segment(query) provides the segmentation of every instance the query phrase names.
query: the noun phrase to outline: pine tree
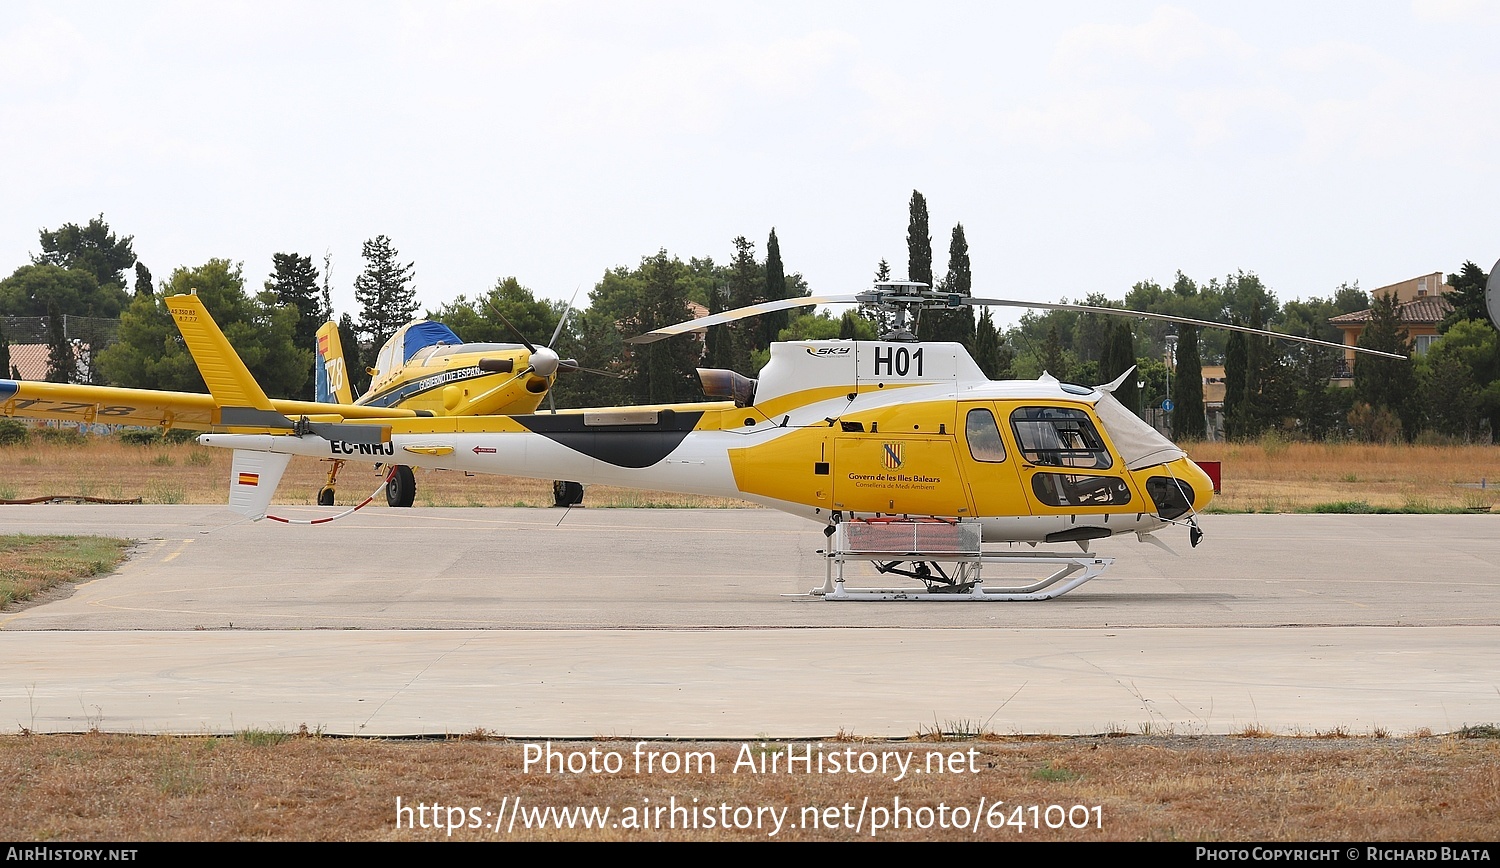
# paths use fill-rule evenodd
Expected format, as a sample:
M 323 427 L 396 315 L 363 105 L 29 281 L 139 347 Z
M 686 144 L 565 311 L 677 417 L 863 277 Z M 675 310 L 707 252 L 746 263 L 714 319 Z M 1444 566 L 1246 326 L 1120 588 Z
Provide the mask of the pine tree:
M 133 237 L 116 238 L 101 214 L 82 227 L 69 223 L 55 231 L 41 230 L 40 239 L 42 254 L 33 258 L 34 263 L 55 265 L 67 269 L 81 270 L 93 275 L 99 285 L 123 289 L 125 282 L 123 271 L 134 264 L 136 259 L 132 249 Z
M 274 293 L 278 303 L 296 308 L 298 317 L 294 340 L 299 347 L 312 347 L 316 339 L 316 333 L 324 321 L 322 304 L 319 296 L 318 271 L 312 266 L 310 257 L 289 253 L 275 253 L 273 257 L 274 272 L 265 283 L 265 289 Z
M 1441 324 L 1439 331 L 1445 334 L 1454 323 L 1465 320 L 1488 321 L 1488 312 L 1485 299 L 1485 291 L 1488 277 L 1482 269 L 1471 261 L 1466 261 L 1461 268 L 1459 274 L 1448 274 L 1447 283 L 1453 289 L 1444 296 L 1453 305 L 1453 309 Z
M 334 313 L 331 302 L 331 250 L 325 250 L 324 264 L 321 287 L 321 300 L 322 304 L 321 317 L 325 322 L 334 320 Z
M 691 400 L 701 394 L 694 370 L 701 361 L 701 346 L 693 339 L 681 337 L 637 345 L 633 349 L 635 400 L 644 404 Z M 687 313 L 687 294 L 690 282 L 687 267 L 664 250 L 644 259 L 631 280 L 638 289 L 635 304 L 638 320 L 633 327 L 646 331 L 681 322 Z
M 755 258 L 753 243 L 743 236 L 734 238 L 735 254 L 729 266 L 728 307 L 732 309 L 753 305 L 761 301 L 767 283 L 762 267 Z M 756 319 L 746 319 L 716 327 L 727 334 L 720 335 L 720 342 L 727 342 L 727 349 L 721 352 L 722 366 L 744 374 L 750 374 L 752 352 L 761 347 Z
M 861 305 L 858 310 L 858 315 L 870 323 L 878 339 L 884 339 L 893 328 L 894 318 L 887 310 L 879 306 Z M 874 276 L 875 283 L 891 280 L 890 265 L 886 259 L 882 258 L 878 264 Z
M 359 331 L 371 338 L 367 364 L 372 368 L 384 343 L 403 325 L 412 319 L 418 308 L 414 288 L 410 284 L 414 270 L 414 262 L 400 266 L 398 253 L 387 236 L 380 235 L 363 243 L 362 254 L 366 262 L 366 269 L 355 281 L 355 295 L 360 308 Z
M 48 344 L 49 348 L 47 382 L 58 383 L 72 383 L 77 377 L 77 361 L 71 342 L 67 339 L 65 331 L 65 321 L 56 304 L 48 304 L 49 336 Z
M 1202 440 L 1206 435 L 1206 420 L 1204 409 L 1202 371 L 1198 342 L 1198 327 L 1184 324 L 1179 326 L 1180 336 L 1177 353 L 1177 375 L 1173 381 L 1174 393 L 1173 398 L 1172 429 L 1178 438 L 1190 440 Z

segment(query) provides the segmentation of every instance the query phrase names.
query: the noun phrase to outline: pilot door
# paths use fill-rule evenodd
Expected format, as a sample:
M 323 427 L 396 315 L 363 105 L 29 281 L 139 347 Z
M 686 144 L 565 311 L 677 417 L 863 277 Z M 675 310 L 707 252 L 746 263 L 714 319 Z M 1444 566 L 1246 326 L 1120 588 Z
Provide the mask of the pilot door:
M 1037 515 L 1141 511 L 1141 507 L 1126 474 L 1103 441 L 1096 424 L 1087 412 L 1077 407 L 1021 406 L 1010 409 L 1009 421 L 1019 452 L 1017 465 L 1023 489 Z
M 1022 490 L 1015 457 L 1010 453 L 1001 434 L 997 411 L 992 401 L 981 404 L 960 405 L 964 440 L 959 449 L 976 517 L 1027 516 L 1031 511 L 1028 499 Z

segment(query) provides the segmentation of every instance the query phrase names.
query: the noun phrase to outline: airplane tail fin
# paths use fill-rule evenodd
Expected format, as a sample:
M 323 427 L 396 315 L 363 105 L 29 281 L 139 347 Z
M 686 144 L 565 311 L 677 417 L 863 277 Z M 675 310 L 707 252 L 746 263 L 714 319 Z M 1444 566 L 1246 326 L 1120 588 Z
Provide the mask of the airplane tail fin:
M 286 418 L 276 412 L 269 399 L 196 295 L 178 295 L 167 298 L 167 305 L 202 376 L 218 408 L 219 423 L 225 425 L 261 426 L 268 425 L 278 427 Z
M 315 351 L 316 401 L 323 403 L 353 404 L 353 398 L 347 374 L 347 369 L 337 324 L 330 320 L 317 330 Z
M 178 295 L 167 298 L 167 305 L 210 392 L 215 405 L 211 424 L 229 428 L 273 430 L 289 430 L 295 435 L 312 434 L 334 440 L 359 443 L 384 443 L 390 440 L 390 426 L 303 419 L 294 421 L 276 409 L 196 295 Z
M 264 518 L 273 495 L 292 456 L 288 454 L 234 449 L 231 470 L 229 508 L 235 512 L 256 520 Z

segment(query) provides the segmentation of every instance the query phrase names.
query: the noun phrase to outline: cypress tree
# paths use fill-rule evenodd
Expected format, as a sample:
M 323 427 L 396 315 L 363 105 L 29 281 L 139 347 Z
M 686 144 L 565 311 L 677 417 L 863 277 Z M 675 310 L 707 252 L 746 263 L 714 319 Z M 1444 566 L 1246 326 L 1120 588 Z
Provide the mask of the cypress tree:
M 1113 356 L 1112 366 L 1114 373 L 1104 381 L 1109 382 L 1138 364 L 1135 349 L 1133 332 L 1130 321 L 1121 319 L 1117 324 L 1109 344 L 1109 349 Z M 1141 401 L 1137 374 L 1130 377 L 1115 391 L 1114 396 L 1120 403 L 1133 412 L 1139 414 Z
M 849 340 L 856 339 L 858 334 L 855 319 L 857 315 L 852 311 L 847 311 L 841 316 L 839 338 L 842 340 L 848 339 Z
M 933 285 L 931 236 L 930 238 L 927 202 L 919 191 L 914 190 L 909 205 L 909 226 L 907 236 L 909 266 L 908 273 L 908 280 Z
M 774 226 L 770 231 L 766 249 L 764 301 L 781 301 L 787 297 L 787 285 L 776 232 Z M 787 328 L 790 321 L 790 310 L 771 311 L 762 318 L 763 331 L 759 346 L 766 347 L 779 338 L 781 330 Z
M 4 374 L 9 372 L 11 368 L 8 336 L 5 334 L 3 318 L 0 318 L 0 374 Z
M 1241 332 L 1235 331 L 1230 333 L 1226 343 L 1225 360 L 1225 385 L 1224 414 L 1225 434 L 1227 439 L 1239 439 L 1242 435 L 1241 415 L 1243 409 L 1247 358 L 1245 335 Z M 1232 318 L 1233 324 L 1239 325 L 1237 318 Z
M 49 350 L 47 382 L 60 383 L 70 383 L 77 379 L 77 362 L 72 345 L 66 338 L 64 318 L 55 303 L 49 302 L 48 307 L 49 331 Z
M 1206 420 L 1204 412 L 1202 373 L 1198 341 L 1198 327 L 1184 324 L 1179 326 L 1180 338 L 1178 349 L 1177 375 L 1173 382 L 1173 400 L 1172 429 L 1180 439 L 1201 440 L 1206 436 Z
M 1059 330 L 1055 318 L 1050 327 L 1043 345 L 1041 361 L 1044 371 L 1060 381 L 1066 381 L 1068 376 L 1066 361 L 1063 351 Z
M 1401 420 L 1404 434 L 1408 440 L 1415 436 L 1419 411 L 1415 399 L 1417 385 L 1413 364 L 1410 359 L 1394 360 L 1360 354 L 1356 360 L 1354 374 L 1354 389 L 1357 400 L 1377 409 L 1384 407 Z M 1372 299 L 1371 320 L 1359 336 L 1358 345 L 1365 348 L 1410 355 L 1411 350 L 1409 335 L 1400 323 L 1400 306 L 1393 294 L 1385 293 Z
M 1263 385 L 1268 374 L 1269 350 L 1266 339 L 1260 336 L 1245 334 L 1244 339 L 1245 358 L 1244 371 L 1244 381 L 1239 423 L 1240 436 L 1247 439 L 1257 437 L 1267 426 L 1267 410 L 1262 400 Z M 1256 304 L 1252 307 L 1249 327 L 1259 330 L 1265 328 L 1260 306 Z
M 1013 353 L 995 326 L 991 312 L 987 306 L 982 311 L 977 324 L 974 342 L 974 359 L 988 378 L 995 380 L 1007 379 L 1012 376 L 1011 364 Z
M 137 297 L 153 295 L 154 293 L 152 275 L 149 269 L 142 263 L 137 261 L 134 266 L 136 277 L 134 288 L 134 292 Z
M 947 311 L 928 311 L 919 334 L 925 340 L 953 341 L 961 343 L 975 351 L 975 322 L 972 308 L 965 305 L 962 309 Z M 972 278 L 968 247 L 962 225 L 958 223 L 953 229 L 950 242 L 948 270 L 940 287 L 946 292 L 971 297 Z

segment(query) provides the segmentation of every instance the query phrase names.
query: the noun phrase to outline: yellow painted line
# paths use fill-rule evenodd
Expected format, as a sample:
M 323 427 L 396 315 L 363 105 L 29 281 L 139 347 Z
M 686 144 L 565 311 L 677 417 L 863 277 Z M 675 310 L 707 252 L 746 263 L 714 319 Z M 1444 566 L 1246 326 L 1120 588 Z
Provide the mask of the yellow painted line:
M 187 546 L 194 541 L 191 539 L 186 539 L 181 541 L 181 545 L 178 546 L 177 550 L 167 555 L 162 561 L 163 564 L 171 561 L 181 555 Z

